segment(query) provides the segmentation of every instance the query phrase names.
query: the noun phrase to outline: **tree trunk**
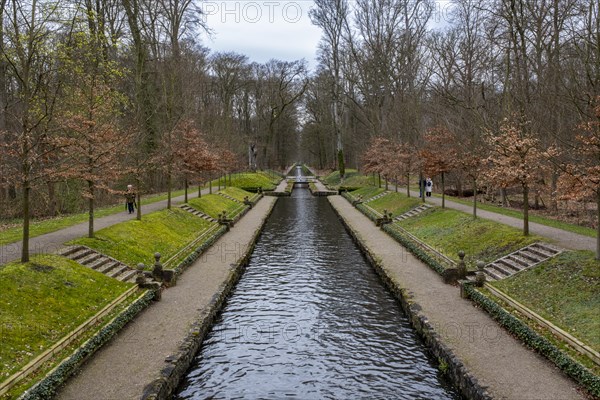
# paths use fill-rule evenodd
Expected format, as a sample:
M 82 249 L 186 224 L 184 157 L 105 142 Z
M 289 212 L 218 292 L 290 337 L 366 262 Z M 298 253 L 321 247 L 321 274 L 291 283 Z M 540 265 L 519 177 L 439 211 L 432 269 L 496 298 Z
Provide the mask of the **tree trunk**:
M 398 181 L 398 176 L 395 176 L 395 192 L 398 192 L 398 186 L 399 182 Z
M 381 188 L 381 175 L 382 174 L 378 173 L 378 188 Z
M 509 207 L 509 204 L 507 195 L 506 188 L 501 188 L 501 198 L 502 206 L 505 207 Z
M 136 218 L 139 222 L 140 221 L 142 220 L 141 201 L 141 181 L 138 176 L 137 178 L 136 176 L 136 203 L 137 201 L 136 207 L 137 205 Z
M 388 178 L 385 176 L 384 175 L 385 187 L 386 192 L 389 188 L 388 183 L 389 185 Z
M 473 218 L 477 218 L 477 194 L 478 196 L 477 189 L 478 191 L 477 184 L 477 180 L 475 179 L 473 179 Z
M 528 237 L 529 233 L 529 188 L 527 184 L 523 184 L 523 202 L 524 200 L 523 209 L 523 235 Z
M 600 189 L 596 191 L 597 207 L 597 224 L 596 255 L 596 259 L 600 261 Z
M 444 180 L 445 175 L 443 171 L 441 174 L 442 193 L 442 208 L 445 208 L 445 178 Z
M 210 178 L 209 183 L 209 194 L 212 194 L 212 180 L 210 177 L 209 180 Z
M 201 192 L 202 188 L 202 186 L 200 183 L 198 186 L 198 198 L 201 198 L 202 194 Z
M 187 203 L 188 203 L 188 181 L 187 176 L 184 180 L 184 202 Z
M 553 169 L 551 180 L 551 196 L 550 207 L 552 212 L 558 212 L 557 190 L 558 180 L 558 172 L 556 168 Z
M 57 205 L 56 194 L 55 185 L 57 185 L 53 182 L 49 181 L 47 182 L 48 196 L 48 215 L 53 217 L 56 216 L 57 212 Z
M 168 209 L 170 210 L 172 205 L 172 176 L 170 166 L 167 172 L 167 189 L 168 193 L 167 208 Z
M 23 233 L 21 261 L 24 263 L 29 261 L 29 251 L 30 219 L 30 191 L 29 182 L 25 180 L 23 191 L 23 205 L 22 203 L 23 211 Z
M 88 201 L 88 237 L 90 238 L 94 238 L 94 195 L 95 197 L 94 188 L 94 184 L 92 181 L 88 181 L 88 186 L 90 197 Z

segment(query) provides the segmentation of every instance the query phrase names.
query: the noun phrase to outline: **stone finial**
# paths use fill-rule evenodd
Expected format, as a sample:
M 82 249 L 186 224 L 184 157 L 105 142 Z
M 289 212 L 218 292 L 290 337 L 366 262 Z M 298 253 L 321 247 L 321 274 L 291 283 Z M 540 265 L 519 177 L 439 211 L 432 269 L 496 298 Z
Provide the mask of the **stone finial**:
M 140 286 L 144 284 L 146 280 L 146 278 L 144 274 L 144 271 L 146 267 L 143 263 L 138 263 L 137 266 L 136 278 L 135 279 L 136 284 L 140 285 Z
M 484 272 L 485 264 L 483 261 L 479 260 L 476 265 L 478 270 L 476 273 L 476 285 L 480 287 L 481 287 L 485 284 L 486 280 L 485 274 Z
M 163 270 L 161 262 L 160 263 L 161 254 L 157 252 L 157 253 L 154 254 L 155 260 L 154 267 L 152 273 L 154 279 L 158 281 L 162 281 L 162 270 Z
M 457 252 L 460 260 L 458 264 L 458 271 L 459 279 L 465 279 L 467 271 L 466 270 L 466 265 L 464 259 L 465 255 L 464 251 L 461 250 Z

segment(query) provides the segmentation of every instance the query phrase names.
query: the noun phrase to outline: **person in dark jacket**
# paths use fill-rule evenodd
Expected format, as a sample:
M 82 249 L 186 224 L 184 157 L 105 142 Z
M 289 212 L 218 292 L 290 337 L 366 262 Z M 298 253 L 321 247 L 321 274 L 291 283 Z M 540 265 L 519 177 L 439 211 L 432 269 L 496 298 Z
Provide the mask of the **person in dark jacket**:
M 126 202 L 126 207 L 128 211 L 129 214 L 133 213 L 136 207 L 136 194 L 134 190 L 132 185 L 127 185 L 127 190 L 125 194 Z

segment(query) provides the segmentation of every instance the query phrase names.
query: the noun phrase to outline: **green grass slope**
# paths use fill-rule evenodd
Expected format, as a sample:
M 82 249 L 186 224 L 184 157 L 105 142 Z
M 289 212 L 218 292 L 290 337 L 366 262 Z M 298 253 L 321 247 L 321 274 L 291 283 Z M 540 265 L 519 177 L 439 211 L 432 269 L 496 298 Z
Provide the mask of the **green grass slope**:
M 381 213 L 385 210 L 392 213 L 393 217 L 400 215 L 416 207 L 421 204 L 421 199 L 412 197 L 410 198 L 403 194 L 393 192 L 369 203 L 368 205 Z
M 216 219 L 221 212 L 226 211 L 229 218 L 232 218 L 244 209 L 244 205 L 216 194 L 208 194 L 210 195 L 205 195 L 200 198 L 192 199 L 188 202 L 190 206 Z
M 493 285 L 543 317 L 551 321 L 564 330 L 579 338 L 598 351 L 600 351 L 600 261 L 595 260 L 592 252 L 579 251 L 575 252 L 566 252 L 531 269 L 522 272 L 504 280 L 492 282 Z
M 164 210 L 152 213 L 143 217 L 142 221 L 132 220 L 117 224 L 98 231 L 94 239 L 82 238 L 69 242 L 69 244 L 78 244 L 88 246 L 134 267 L 141 262 L 147 265 L 153 263 L 153 254 L 157 252 L 161 253 L 163 262 L 169 258 L 214 224 L 206 221 L 192 214 L 177 208 L 170 210 Z
M 417 216 L 395 223 L 397 224 L 428 244 L 458 262 L 457 254 L 459 250 L 465 251 L 467 261 L 481 260 L 489 262 L 534 242 L 542 240 L 542 238 L 535 236 L 523 236 L 521 230 L 492 221 L 483 219 L 473 219 L 471 215 L 450 209 L 433 208 Z
M 31 262 L 23 264 L 15 262 L 0 266 L 0 281 L 2 285 L 0 292 L 0 381 L 5 379 L 62 338 L 128 289 L 132 284 L 120 282 L 70 260 L 55 255 L 33 256 Z

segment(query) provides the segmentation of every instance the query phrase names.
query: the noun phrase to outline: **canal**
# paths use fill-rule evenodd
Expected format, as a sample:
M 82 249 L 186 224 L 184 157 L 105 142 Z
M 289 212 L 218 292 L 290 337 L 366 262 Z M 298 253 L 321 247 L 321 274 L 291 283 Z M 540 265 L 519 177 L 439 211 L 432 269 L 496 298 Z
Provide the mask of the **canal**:
M 201 350 L 174 398 L 179 399 L 208 399 L 212 398 L 269 399 L 375 398 L 386 399 L 460 399 L 459 395 L 442 380 L 425 347 L 411 327 L 398 302 L 382 283 L 345 230 L 326 198 L 314 198 L 307 189 L 296 189 L 291 197 L 279 199 L 254 250 L 247 269 L 206 339 Z

